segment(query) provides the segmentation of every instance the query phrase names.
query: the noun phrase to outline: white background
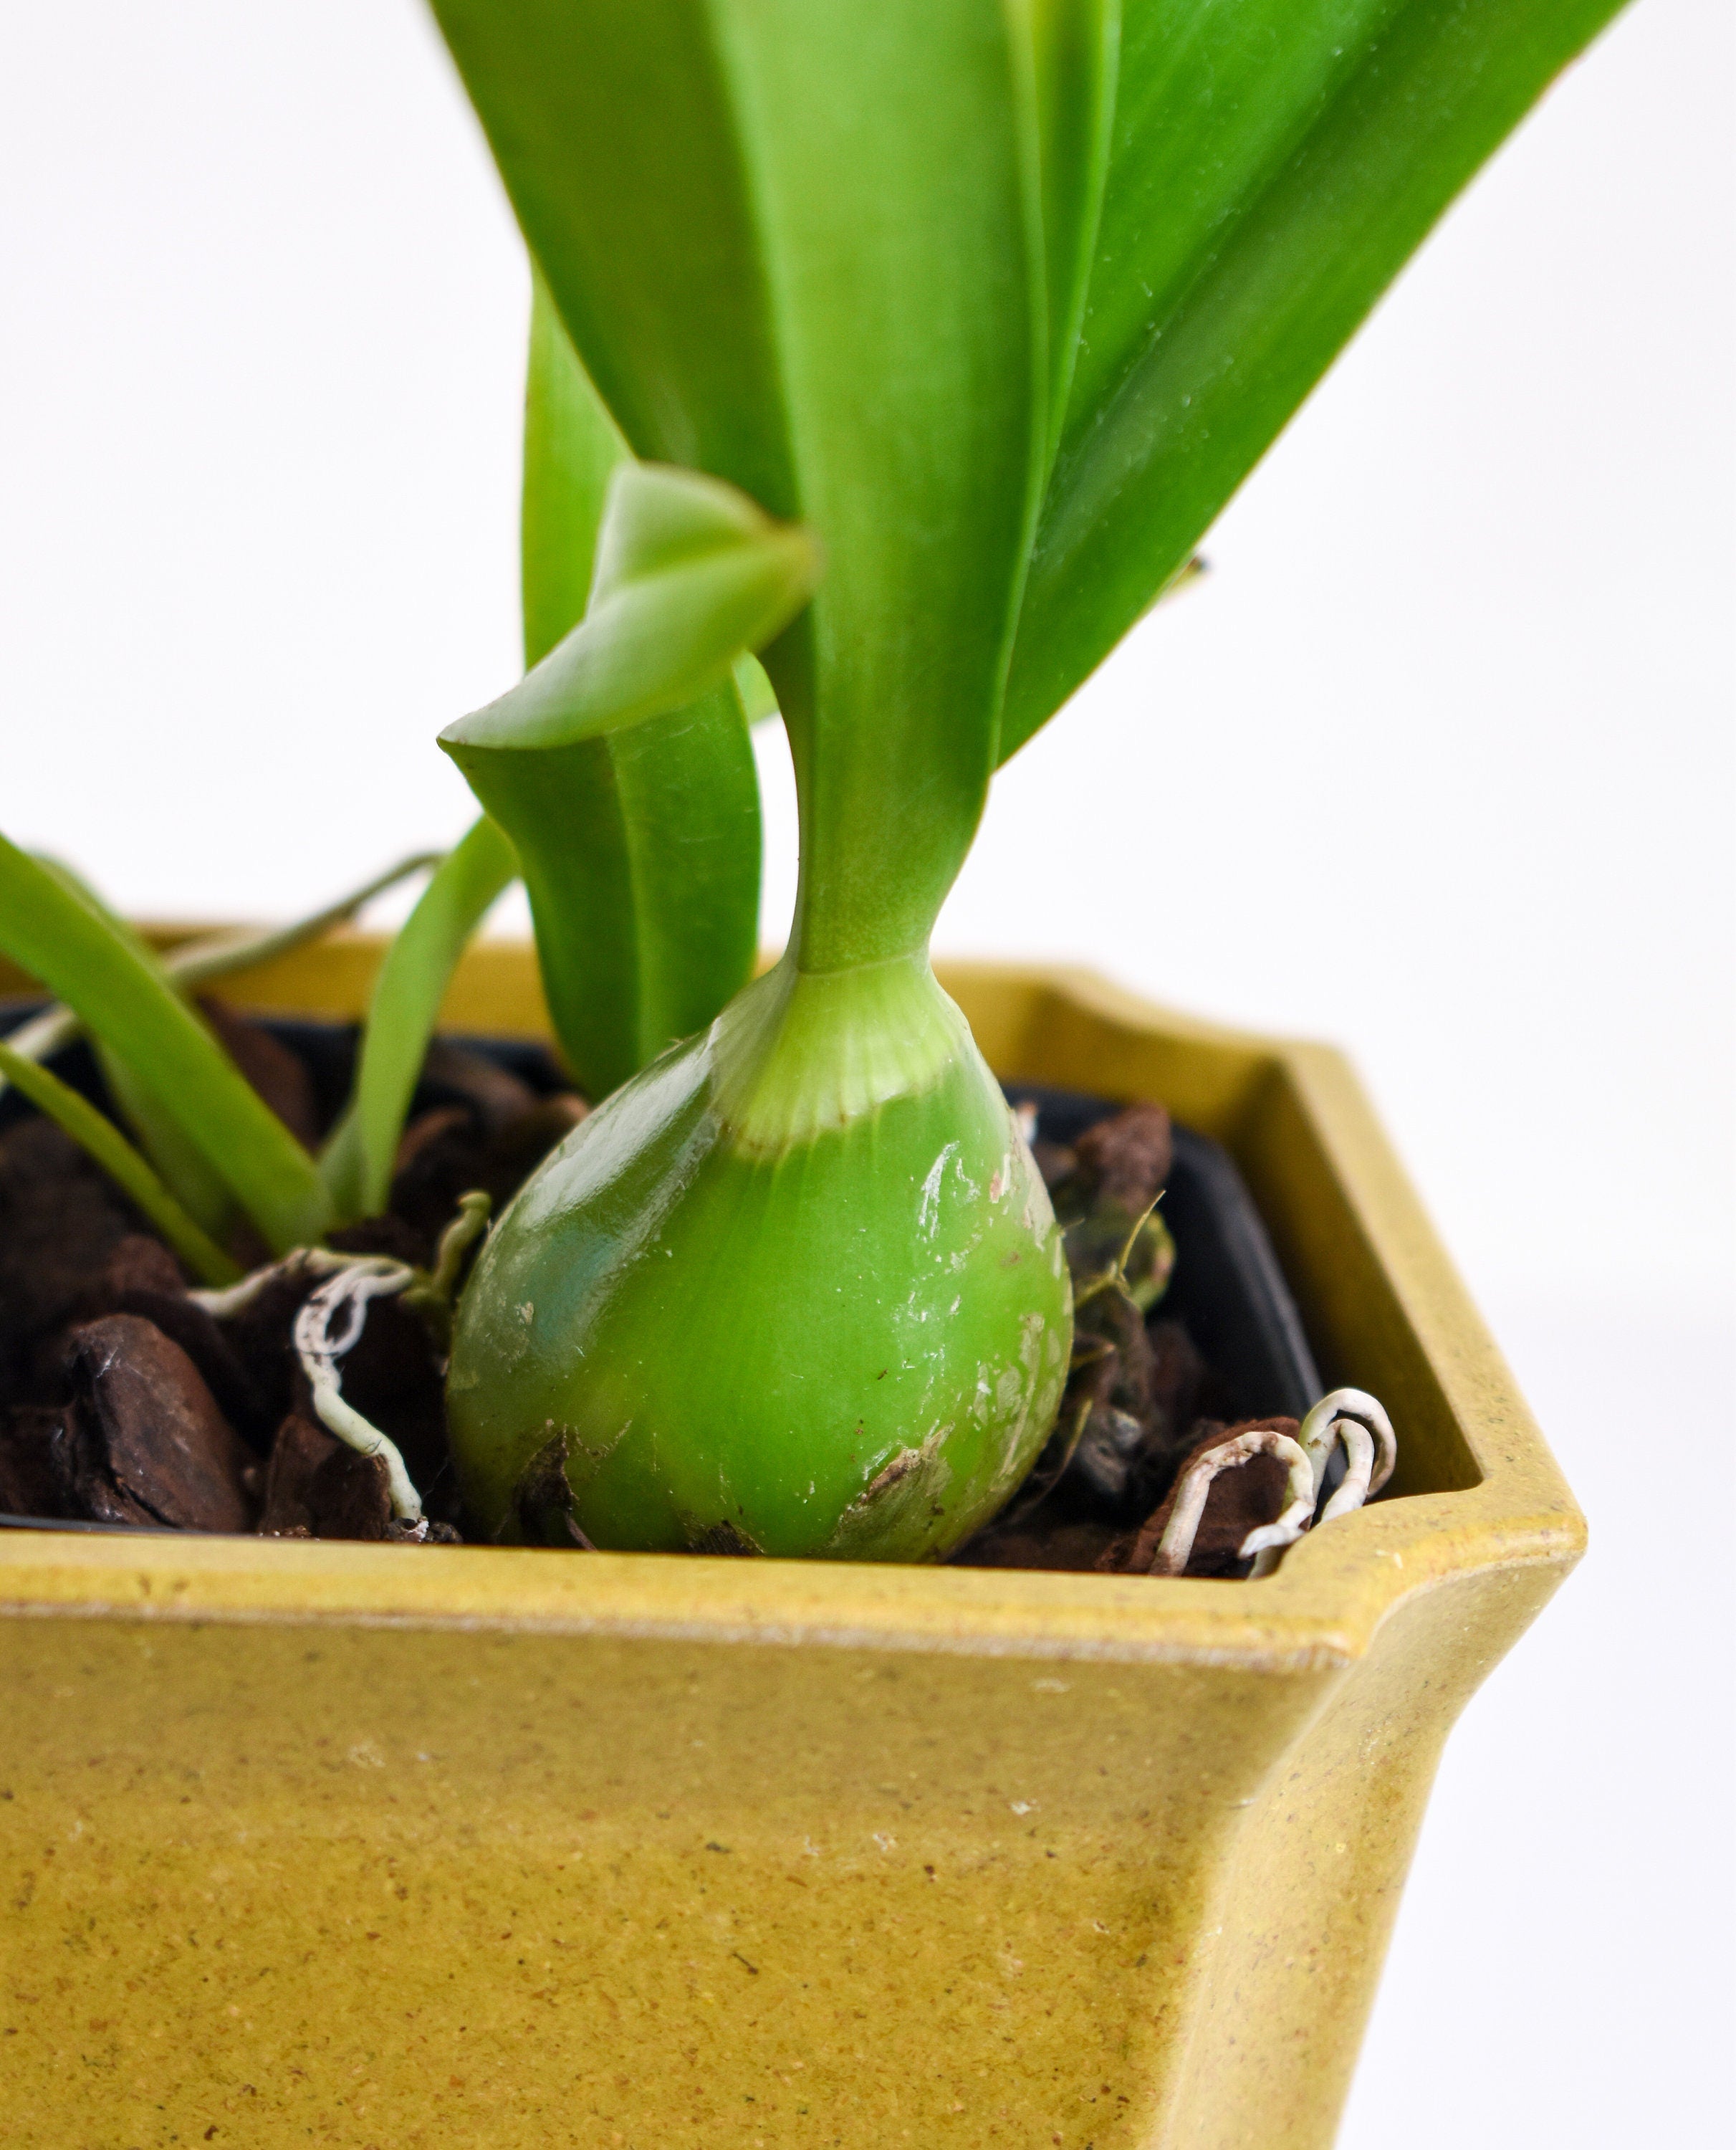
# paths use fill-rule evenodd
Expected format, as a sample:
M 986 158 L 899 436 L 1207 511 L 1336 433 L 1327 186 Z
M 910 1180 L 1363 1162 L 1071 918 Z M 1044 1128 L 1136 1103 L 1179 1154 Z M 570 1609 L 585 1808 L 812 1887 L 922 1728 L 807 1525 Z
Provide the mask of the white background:
M 1731 28 L 1723 0 L 1640 0 L 1472 190 L 1212 535 L 1212 578 L 1159 613 L 1004 777 L 938 939 L 944 950 L 1081 956 L 1127 983 L 1203 1013 L 1331 1036 L 1351 1047 L 1593 1517 L 1593 1557 L 1470 1710 L 1448 1753 L 1342 2139 L 1350 2150 L 1712 2141 L 1728 2121 L 1730 1460 L 1733 1025 Z M 514 676 L 516 467 L 526 277 L 509 217 L 443 57 L 412 0 L 179 0 L 173 8 L 63 0 L 10 17 L 0 114 L 0 668 L 8 833 L 72 857 L 129 910 L 160 914 L 278 916 L 465 824 L 468 800 L 430 734 Z M 787 768 L 768 741 L 767 934 L 780 936 L 794 880 Z

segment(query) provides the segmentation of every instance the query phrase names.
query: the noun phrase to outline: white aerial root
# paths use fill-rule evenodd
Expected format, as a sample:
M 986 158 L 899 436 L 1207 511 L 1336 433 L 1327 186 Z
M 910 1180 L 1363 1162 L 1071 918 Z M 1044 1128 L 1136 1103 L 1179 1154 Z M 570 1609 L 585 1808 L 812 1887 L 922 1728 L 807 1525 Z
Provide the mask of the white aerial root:
M 380 1456 L 387 1468 L 390 1496 L 395 1517 L 414 1524 L 422 1522 L 422 1502 L 395 1443 L 343 1399 L 337 1363 L 361 1339 L 370 1300 L 403 1293 L 415 1281 L 417 1272 L 407 1264 L 382 1256 L 351 1259 L 320 1286 L 298 1311 L 293 1328 L 294 1345 L 311 1392 L 314 1408 L 327 1429 L 365 1456 Z
M 343 1398 L 338 1363 L 361 1339 L 370 1300 L 400 1295 L 442 1325 L 447 1324 L 463 1254 L 486 1229 L 491 1205 L 487 1194 L 474 1191 L 460 1198 L 459 1214 L 442 1233 L 431 1273 L 386 1256 L 359 1256 L 319 1248 L 299 1249 L 227 1288 L 191 1291 L 188 1295 L 220 1320 L 244 1312 L 274 1281 L 320 1274 L 326 1278 L 297 1311 L 292 1331 L 294 1345 L 319 1418 L 328 1431 L 365 1456 L 378 1456 L 386 1466 L 393 1515 L 426 1536 L 421 1500 L 395 1444 Z
M 1309 1461 L 1313 1491 L 1307 1516 L 1294 1528 L 1286 1528 L 1296 1514 L 1293 1505 L 1276 1523 L 1249 1535 L 1241 1549 L 1243 1556 L 1255 1557 L 1254 1576 L 1257 1578 L 1275 1571 L 1281 1549 L 1300 1537 L 1313 1521 L 1321 1524 L 1360 1508 L 1386 1484 L 1396 1464 L 1396 1443 L 1390 1417 L 1376 1398 L 1361 1390 L 1344 1387 L 1328 1393 L 1312 1407 L 1299 1427 L 1297 1439 Z M 1313 1517 L 1333 1451 L 1341 1441 L 1346 1456 L 1346 1475 L 1316 1519 Z
M 1270 1429 L 1254 1429 L 1228 1438 L 1200 1456 L 1184 1475 L 1150 1572 L 1155 1575 L 1180 1575 L 1185 1572 L 1211 1481 L 1224 1470 L 1240 1466 L 1260 1452 L 1273 1455 L 1288 1465 L 1288 1505 L 1276 1523 L 1250 1533 L 1239 1552 L 1245 1558 L 1271 1545 L 1290 1543 L 1306 1528 L 1315 1501 L 1313 1472 L 1307 1455 L 1295 1438 Z
M 1341 1388 L 1332 1391 L 1316 1403 L 1301 1426 L 1297 1438 L 1309 1455 L 1317 1499 L 1334 1447 L 1342 1440 L 1347 1462 L 1346 1476 L 1319 1518 L 1326 1522 L 1358 1508 L 1380 1491 L 1391 1476 L 1396 1461 L 1396 1438 L 1390 1418 L 1377 1398 L 1355 1388 Z
M 1273 1572 L 1281 1550 L 1297 1542 L 1312 1524 L 1331 1452 L 1341 1441 L 1346 1454 L 1346 1476 L 1318 1517 L 1322 1523 L 1358 1508 L 1386 1484 L 1396 1463 L 1396 1441 L 1390 1419 L 1377 1399 L 1360 1390 L 1344 1388 L 1330 1392 L 1311 1409 L 1294 1438 L 1267 1429 L 1250 1430 L 1223 1441 L 1199 1457 L 1182 1477 L 1150 1572 L 1155 1575 L 1182 1575 L 1186 1571 L 1211 1482 L 1221 1471 L 1244 1465 L 1257 1453 L 1276 1456 L 1288 1465 L 1287 1505 L 1274 1522 L 1248 1532 L 1239 1549 L 1239 1557 L 1253 1561 L 1255 1578 Z
M 254 1304 L 270 1284 L 282 1279 L 297 1279 L 304 1275 L 332 1274 L 351 1264 L 357 1257 L 320 1248 L 298 1249 L 281 1259 L 251 1273 L 229 1287 L 190 1289 L 186 1295 L 219 1320 L 233 1319 Z

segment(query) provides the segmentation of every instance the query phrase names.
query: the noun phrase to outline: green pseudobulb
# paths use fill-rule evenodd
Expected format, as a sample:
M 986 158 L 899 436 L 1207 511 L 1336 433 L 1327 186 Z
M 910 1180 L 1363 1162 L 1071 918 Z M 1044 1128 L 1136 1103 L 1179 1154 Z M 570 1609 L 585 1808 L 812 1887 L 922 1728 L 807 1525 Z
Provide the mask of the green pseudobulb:
M 919 957 L 833 976 L 801 974 L 787 961 L 741 997 L 708 1032 L 664 1053 L 583 1122 L 524 1187 L 492 1234 L 463 1297 L 448 1384 L 451 1431 L 468 1507 L 483 1527 L 506 1539 L 545 1537 L 551 1501 L 599 1547 L 914 1561 L 942 1557 L 998 1509 L 1019 1484 L 1049 1430 L 1064 1380 L 1071 1335 L 1070 1289 L 1050 1203 L 999 1088 L 959 1015 Z

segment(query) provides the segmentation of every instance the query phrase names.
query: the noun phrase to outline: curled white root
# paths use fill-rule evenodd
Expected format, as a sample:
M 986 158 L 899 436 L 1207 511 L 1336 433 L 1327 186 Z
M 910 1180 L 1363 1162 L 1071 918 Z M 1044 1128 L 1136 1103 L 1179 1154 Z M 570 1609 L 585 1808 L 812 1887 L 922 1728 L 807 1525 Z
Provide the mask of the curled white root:
M 297 1313 L 293 1330 L 294 1345 L 311 1392 L 314 1408 L 327 1429 L 363 1456 L 380 1457 L 385 1464 L 394 1516 L 412 1524 L 422 1522 L 422 1503 L 395 1444 L 343 1399 L 337 1363 L 360 1340 L 365 1324 L 368 1302 L 374 1298 L 402 1294 L 416 1280 L 416 1272 L 408 1265 L 381 1256 L 349 1260 L 312 1295 Z
M 1309 1458 L 1296 1438 L 1270 1429 L 1255 1429 L 1232 1436 L 1201 1455 L 1184 1475 L 1150 1572 L 1155 1575 L 1180 1575 L 1185 1572 L 1211 1481 L 1224 1470 L 1240 1466 L 1259 1453 L 1275 1455 L 1288 1466 L 1288 1505 L 1275 1523 L 1250 1533 L 1240 1550 L 1240 1557 L 1250 1557 L 1269 1546 L 1289 1544 L 1306 1528 L 1315 1505 L 1314 1480 Z
M 1230 1436 L 1200 1456 L 1182 1476 L 1150 1570 L 1155 1576 L 1185 1573 L 1212 1481 L 1224 1471 L 1242 1466 L 1259 1453 L 1276 1456 L 1288 1466 L 1287 1505 L 1276 1521 L 1246 1534 L 1237 1557 L 1251 1561 L 1255 1578 L 1275 1572 L 1282 1550 L 1300 1539 L 1313 1523 L 1333 1450 L 1341 1444 L 1346 1456 L 1346 1475 L 1316 1519 L 1323 1522 L 1352 1512 L 1381 1491 L 1391 1476 L 1396 1461 L 1396 1444 L 1390 1418 L 1376 1398 L 1358 1390 L 1346 1388 L 1332 1390 L 1311 1410 L 1293 1437 L 1267 1429 L 1253 1429 Z
M 1396 1439 L 1390 1418 L 1376 1398 L 1356 1388 L 1341 1388 L 1329 1393 L 1314 1406 L 1299 1428 L 1298 1439 L 1309 1456 L 1317 1499 L 1333 1450 L 1341 1441 L 1346 1454 L 1346 1474 L 1319 1519 L 1323 1522 L 1354 1511 L 1381 1490 L 1391 1476 L 1396 1461 Z

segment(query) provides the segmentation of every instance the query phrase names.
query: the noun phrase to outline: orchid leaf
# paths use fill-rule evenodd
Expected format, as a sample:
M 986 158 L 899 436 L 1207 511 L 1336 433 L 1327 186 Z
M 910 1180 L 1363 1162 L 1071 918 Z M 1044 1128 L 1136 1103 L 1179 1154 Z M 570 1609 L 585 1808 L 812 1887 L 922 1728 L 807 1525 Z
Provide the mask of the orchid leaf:
M 47 1067 L 0 1043 L 0 1072 L 41 1111 L 68 1133 L 126 1194 L 193 1271 L 208 1285 L 220 1286 L 237 1280 L 240 1268 L 185 1210 L 148 1163 L 108 1119 Z
M 1050 430 L 1030 62 L 1016 53 L 1002 0 L 875 0 L 875 5 L 813 5 L 813 0 L 434 0 L 434 9 L 486 130 L 527 240 L 584 366 L 637 455 L 709 472 L 817 535 L 827 563 L 824 583 L 765 659 L 790 736 L 803 800 L 800 960 L 821 969 L 919 947 L 975 831 L 994 757 L 1001 684 Z
M 361 1039 L 352 1095 L 322 1154 L 321 1168 L 339 1216 L 351 1219 L 380 1214 L 387 1206 L 399 1143 L 440 1004 L 458 960 L 491 906 L 518 872 L 514 849 L 498 827 L 484 815 L 444 859 L 389 946 L 376 979 Z
M 776 524 L 734 487 L 691 472 L 624 462 L 609 478 L 588 605 L 581 622 L 506 695 L 445 729 L 440 741 L 467 772 L 473 751 L 569 747 L 682 709 L 726 679 L 737 657 L 771 640 L 806 602 L 818 578 L 819 561 L 812 538 L 798 527 Z
M 118 1113 L 159 1176 L 182 1208 L 207 1232 L 223 1238 L 237 1216 L 236 1200 L 228 1183 L 157 1097 L 150 1084 L 137 1076 L 128 1064 L 98 1037 L 91 1042 L 102 1076 Z
M 250 1086 L 141 943 L 61 875 L 0 836 L 0 947 L 54 996 L 74 1010 L 92 1035 L 123 1062 L 225 1184 L 275 1252 L 317 1239 L 330 1220 L 330 1199 L 314 1160 Z
M 600 1098 L 672 1041 L 707 1026 L 751 973 L 757 938 L 761 843 L 757 777 L 739 695 L 763 684 L 764 674 L 733 638 L 761 628 L 732 611 L 713 649 L 717 661 L 669 689 L 676 694 L 712 670 L 717 680 L 699 699 L 635 724 L 551 744 L 465 745 L 452 749 L 481 800 L 515 840 L 531 901 L 542 978 L 556 1033 L 581 1086 Z M 615 529 L 598 575 L 599 536 L 611 477 L 632 462 L 537 281 L 533 310 L 525 443 L 522 568 L 526 654 L 534 672 L 582 618 L 597 579 L 599 608 L 588 623 L 594 638 L 611 584 L 632 581 L 632 546 Z M 807 548 L 772 530 L 750 505 L 712 487 L 677 484 L 672 502 L 702 545 L 757 561 L 768 583 L 798 603 L 806 583 L 785 579 L 787 564 L 810 560 Z M 614 497 L 623 513 L 647 498 L 667 507 L 671 489 L 654 471 Z
M 1095 249 L 1108 169 L 1115 102 L 1122 0 L 1024 0 L 1029 11 L 1047 301 L 1046 331 L 1051 401 L 1051 445 L 1058 442 L 1069 396 Z
M 521 583 L 526 669 L 537 665 L 583 617 L 591 593 L 598 535 L 610 479 L 617 466 L 632 461 L 632 452 L 576 358 L 539 273 L 533 269 L 531 319 L 526 376 L 521 521 Z
M 682 710 L 606 737 L 526 752 L 470 751 L 461 763 L 479 800 L 514 833 L 536 927 L 540 968 L 556 1034 L 581 1088 L 601 1098 L 676 1039 L 704 1027 L 752 972 L 757 926 L 760 832 L 754 765 L 745 719 L 731 680 Z
M 237 1208 L 229 1186 L 143 1082 L 99 1035 L 90 1042 L 113 1106 L 159 1179 L 180 1208 L 207 1234 L 224 1237 L 234 1219 Z M 42 853 L 37 861 L 73 895 L 103 920 L 144 965 L 171 978 L 169 960 L 158 955 L 129 923 L 108 906 L 95 889 L 63 860 Z M 28 1035 L 9 1041 L 12 1049 L 41 1061 L 46 1055 L 31 1050 L 33 1038 Z M 76 1018 L 72 1018 L 66 1039 L 77 1033 Z M 176 978 L 177 990 L 185 995 L 185 984 Z
M 438 864 L 440 854 L 418 853 L 407 856 L 332 904 L 284 926 L 264 929 L 229 929 L 179 943 L 159 958 L 163 971 L 183 992 L 275 960 L 320 938 L 338 926 L 348 921 L 364 905 L 410 875 Z M 47 1060 L 78 1034 L 79 1024 L 73 1012 L 56 1002 L 10 1035 L 11 1049 L 39 1062 Z
M 1618 9 L 1613 0 L 1124 0 L 1117 104 L 1106 190 L 1068 414 L 1037 533 L 1007 691 L 1001 744 L 1003 759 L 1046 721 L 1146 609 L 1455 195 L 1557 74 Z

